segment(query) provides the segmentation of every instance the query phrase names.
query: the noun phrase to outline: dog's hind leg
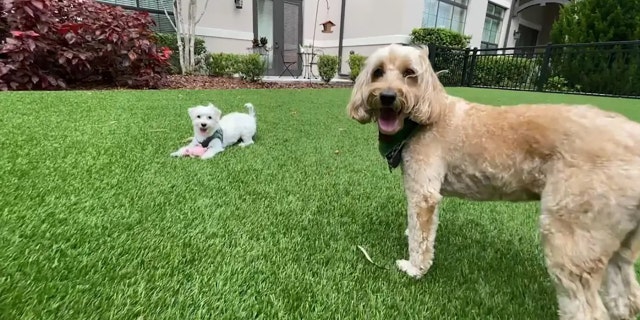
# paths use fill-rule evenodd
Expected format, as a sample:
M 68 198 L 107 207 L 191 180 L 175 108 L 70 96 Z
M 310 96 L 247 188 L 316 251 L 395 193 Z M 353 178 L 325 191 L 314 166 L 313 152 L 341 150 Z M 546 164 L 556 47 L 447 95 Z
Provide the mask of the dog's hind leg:
M 240 147 L 244 147 L 250 145 L 254 143 L 252 136 L 248 135 L 244 135 L 240 137 L 242 138 L 240 139 L 243 141 L 238 144 Z
M 635 319 L 640 312 L 640 287 L 637 281 L 634 266 L 634 264 L 640 255 L 640 227 L 636 227 L 623 241 L 619 250 L 617 251 L 609 262 L 602 290 L 602 297 L 612 320 Z
M 570 220 L 564 213 L 559 211 L 555 212 L 543 211 L 540 221 L 541 234 L 547 268 L 555 287 L 557 298 L 559 319 L 564 320 L 602 320 L 609 319 L 608 313 L 598 292 L 604 277 L 608 260 L 615 250 L 615 243 L 609 238 L 607 232 L 591 229 L 576 220 Z

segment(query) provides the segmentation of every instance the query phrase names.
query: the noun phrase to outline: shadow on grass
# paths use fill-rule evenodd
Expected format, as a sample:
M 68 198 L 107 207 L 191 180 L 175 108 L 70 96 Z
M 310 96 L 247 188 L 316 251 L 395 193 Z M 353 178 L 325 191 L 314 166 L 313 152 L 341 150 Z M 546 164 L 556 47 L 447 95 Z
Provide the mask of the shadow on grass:
M 556 308 L 555 292 L 547 273 L 537 235 L 537 215 L 533 213 L 506 213 L 500 211 L 511 211 L 513 207 L 490 209 L 492 204 L 465 205 L 465 209 L 446 206 L 440 213 L 440 221 L 436 239 L 434 264 L 424 277 L 417 281 L 398 271 L 391 262 L 384 263 L 392 269 L 391 276 L 402 288 L 398 294 L 415 297 L 418 301 L 423 300 L 425 316 L 445 316 L 449 318 L 516 319 L 556 319 Z M 385 256 L 401 259 L 408 258 L 406 238 L 403 233 L 406 223 L 405 213 L 396 208 L 374 225 L 367 226 L 371 243 L 386 237 L 391 241 L 383 250 L 387 252 Z M 464 213 L 482 207 L 484 213 Z
M 437 286 L 448 287 L 452 294 L 451 298 L 457 301 L 447 301 L 451 308 L 462 310 L 468 310 L 470 306 L 475 306 L 500 318 L 516 319 L 544 319 L 553 318 L 555 314 L 555 294 L 544 265 L 544 260 L 541 254 L 539 242 L 531 241 L 531 230 L 521 229 L 522 234 L 501 226 L 495 231 L 475 217 L 461 217 L 459 213 L 455 218 L 445 219 L 440 223 L 436 243 L 436 254 L 432 268 L 425 279 Z M 509 215 L 500 218 L 509 219 Z

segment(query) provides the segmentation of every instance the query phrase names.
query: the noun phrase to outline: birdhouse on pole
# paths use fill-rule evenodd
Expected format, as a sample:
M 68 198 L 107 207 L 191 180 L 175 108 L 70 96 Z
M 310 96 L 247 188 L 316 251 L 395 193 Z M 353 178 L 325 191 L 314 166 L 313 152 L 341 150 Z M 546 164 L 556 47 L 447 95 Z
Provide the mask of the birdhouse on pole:
M 333 32 L 332 28 L 337 25 L 336 24 L 329 20 L 319 24 L 322 25 L 323 29 L 321 32 L 324 33 L 331 33 Z

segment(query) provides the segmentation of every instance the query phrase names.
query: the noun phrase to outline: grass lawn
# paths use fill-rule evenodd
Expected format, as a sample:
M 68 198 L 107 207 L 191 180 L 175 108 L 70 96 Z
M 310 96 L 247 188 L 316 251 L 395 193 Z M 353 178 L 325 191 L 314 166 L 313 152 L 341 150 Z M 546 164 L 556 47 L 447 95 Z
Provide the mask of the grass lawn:
M 377 151 L 375 125 L 363 126 L 346 117 L 345 107 L 350 91 L 346 89 L 322 90 L 147 91 L 1 93 L 0 106 L 0 319 L 347 319 L 554 319 L 556 310 L 554 291 L 548 278 L 537 239 L 537 204 L 477 203 L 447 198 L 442 206 L 434 266 L 421 281 L 412 280 L 394 269 L 394 259 L 406 258 L 405 205 L 399 170 L 390 173 Z M 225 112 L 243 109 L 244 102 L 254 102 L 258 116 L 257 143 L 245 149 L 234 147 L 208 161 L 169 158 L 191 133 L 186 107 L 213 101 Z M 475 101 L 489 103 L 551 102 L 592 103 L 640 119 L 639 100 L 457 88 L 448 91 Z M 367 262 L 356 246 L 363 245 L 375 261 L 390 269 L 382 270 Z

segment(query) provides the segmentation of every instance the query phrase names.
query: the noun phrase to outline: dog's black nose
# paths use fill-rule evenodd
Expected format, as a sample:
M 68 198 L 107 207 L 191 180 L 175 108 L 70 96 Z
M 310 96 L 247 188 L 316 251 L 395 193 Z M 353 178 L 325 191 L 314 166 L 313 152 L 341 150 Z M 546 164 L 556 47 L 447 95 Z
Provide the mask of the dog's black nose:
M 384 106 L 392 106 L 395 101 L 397 96 L 395 92 L 396 91 L 394 91 L 390 89 L 385 89 L 379 95 L 381 103 Z
M 206 124 L 205 123 L 201 123 L 201 127 L 206 127 Z

